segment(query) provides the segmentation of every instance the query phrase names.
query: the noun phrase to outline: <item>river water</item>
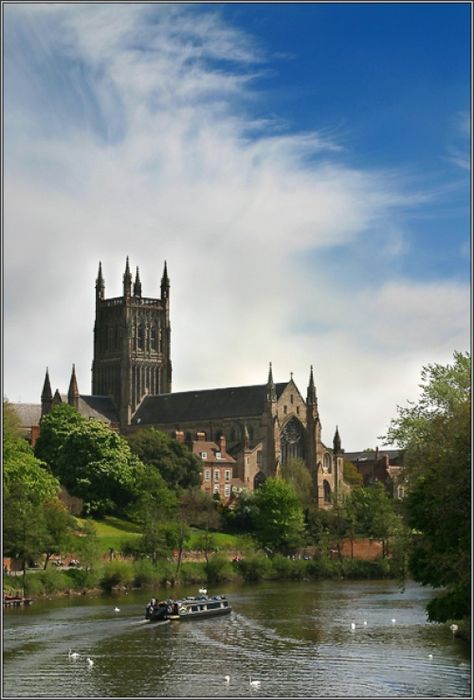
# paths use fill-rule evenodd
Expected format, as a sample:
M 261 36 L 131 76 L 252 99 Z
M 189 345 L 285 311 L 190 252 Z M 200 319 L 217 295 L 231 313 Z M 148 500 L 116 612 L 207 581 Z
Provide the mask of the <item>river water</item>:
M 4 610 L 3 622 L 3 697 L 128 697 L 273 697 L 278 698 L 337 697 L 471 697 L 470 646 L 453 638 L 448 626 L 427 623 L 424 607 L 431 593 L 412 582 L 403 591 L 392 581 L 324 581 L 320 582 L 274 583 L 241 586 L 225 585 L 209 593 L 226 593 L 233 607 L 232 614 L 218 618 L 185 622 L 149 623 L 142 619 L 149 592 L 34 602 L 29 608 Z M 81 655 L 76 661 L 67 657 L 69 648 Z M 186 588 L 179 593 L 197 593 L 197 587 Z M 258 688 L 250 685 L 250 678 L 262 682 Z M 93 666 L 88 665 L 86 657 L 93 659 Z

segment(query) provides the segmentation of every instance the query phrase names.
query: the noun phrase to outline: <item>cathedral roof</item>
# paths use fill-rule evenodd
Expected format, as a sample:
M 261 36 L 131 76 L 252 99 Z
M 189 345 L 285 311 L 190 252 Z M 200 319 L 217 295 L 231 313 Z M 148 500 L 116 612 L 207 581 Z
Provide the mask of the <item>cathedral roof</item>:
M 265 403 L 267 384 L 260 385 L 180 392 L 145 397 L 138 408 L 132 420 L 133 425 L 141 424 L 146 425 L 168 423 L 177 424 L 182 422 L 214 419 L 235 418 L 262 415 Z M 279 398 L 289 382 L 275 384 L 277 397 Z
M 119 423 L 119 417 L 112 399 L 106 396 L 92 396 L 80 395 L 78 409 L 81 416 L 87 418 L 96 418 L 108 422 L 115 423 Z
M 11 403 L 11 405 L 18 417 L 19 418 L 21 427 L 28 428 L 39 425 L 42 409 L 41 404 Z

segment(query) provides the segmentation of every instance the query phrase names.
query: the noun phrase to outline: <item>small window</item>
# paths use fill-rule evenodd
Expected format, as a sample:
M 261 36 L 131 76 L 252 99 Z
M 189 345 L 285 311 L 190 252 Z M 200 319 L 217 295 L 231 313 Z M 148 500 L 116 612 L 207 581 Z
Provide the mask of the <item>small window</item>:
M 216 469 L 215 471 L 214 469 L 214 481 L 219 481 L 220 479 L 220 470 Z
M 258 450 L 257 453 L 257 465 L 261 466 L 262 462 L 262 450 Z
M 220 494 L 220 486 L 219 484 L 215 484 L 213 490 L 214 493 Z
M 226 498 L 230 497 L 231 493 L 231 486 L 230 484 L 226 484 L 224 488 L 224 494 Z
M 292 393 L 290 396 L 290 403 L 293 404 L 294 402 L 294 397 Z
M 222 459 L 222 455 L 220 451 L 216 451 L 216 459 Z
M 297 405 L 296 410 L 297 415 L 299 415 L 300 409 L 299 405 L 298 407 Z
M 210 481 L 211 479 L 211 471 L 210 469 L 206 469 L 204 472 L 204 480 L 206 481 Z
M 284 414 L 287 414 L 287 407 L 288 406 L 284 405 Z
M 207 459 L 207 452 L 203 451 L 202 453 L 201 451 L 201 457 L 203 460 Z
M 226 482 L 230 481 L 230 474 L 231 474 L 230 470 L 225 470 L 225 480 Z

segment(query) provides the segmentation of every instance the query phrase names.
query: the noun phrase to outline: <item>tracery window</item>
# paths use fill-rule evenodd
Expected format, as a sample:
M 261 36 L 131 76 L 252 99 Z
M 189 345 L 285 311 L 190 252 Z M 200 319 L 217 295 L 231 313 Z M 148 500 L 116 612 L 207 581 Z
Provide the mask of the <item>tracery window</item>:
M 157 351 L 158 347 L 157 334 L 157 330 L 155 325 L 154 324 L 151 326 L 150 333 L 150 342 L 151 350 L 156 351 Z
M 331 501 L 331 489 L 329 484 L 325 479 L 323 483 L 324 502 L 326 503 L 330 503 Z
M 137 334 L 137 347 L 140 351 L 144 349 L 144 342 L 145 330 L 143 324 L 138 325 Z
M 283 429 L 281 435 L 281 442 L 282 464 L 285 465 L 292 459 L 299 458 L 304 459 L 304 429 L 299 420 L 293 417 L 288 422 Z

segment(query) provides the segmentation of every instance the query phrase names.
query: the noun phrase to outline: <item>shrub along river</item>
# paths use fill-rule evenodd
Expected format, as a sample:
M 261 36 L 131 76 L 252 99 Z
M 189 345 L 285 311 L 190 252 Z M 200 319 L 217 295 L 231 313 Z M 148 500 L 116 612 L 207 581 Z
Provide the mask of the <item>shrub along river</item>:
M 144 608 L 151 592 L 135 592 L 131 594 L 36 601 L 28 608 L 4 610 L 3 697 L 295 697 L 471 697 L 470 645 L 453 638 L 448 626 L 427 623 L 424 606 L 432 593 L 411 582 L 403 592 L 394 581 L 328 581 L 217 586 L 208 593 L 226 593 L 234 609 L 230 615 L 212 619 L 159 623 L 144 622 Z M 178 594 L 197 593 L 197 587 L 181 589 Z M 68 658 L 70 648 L 81 655 L 76 659 Z M 250 679 L 260 681 L 259 687 L 250 686 Z

